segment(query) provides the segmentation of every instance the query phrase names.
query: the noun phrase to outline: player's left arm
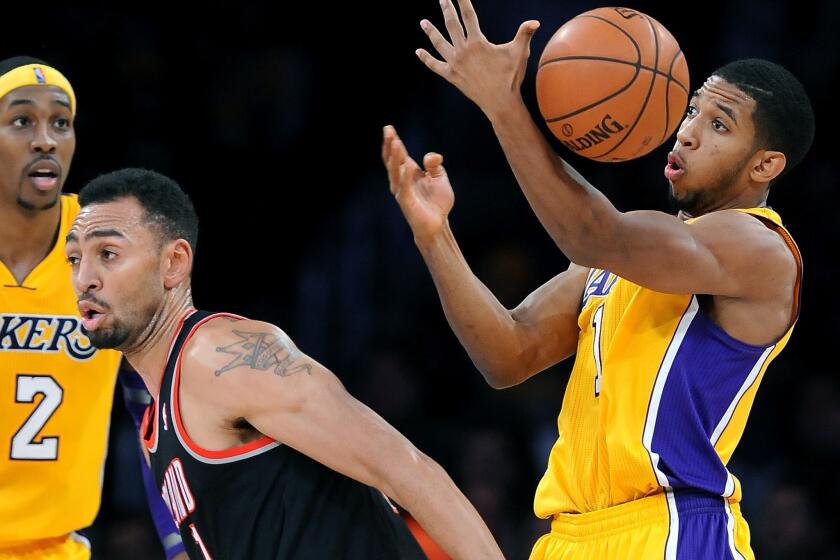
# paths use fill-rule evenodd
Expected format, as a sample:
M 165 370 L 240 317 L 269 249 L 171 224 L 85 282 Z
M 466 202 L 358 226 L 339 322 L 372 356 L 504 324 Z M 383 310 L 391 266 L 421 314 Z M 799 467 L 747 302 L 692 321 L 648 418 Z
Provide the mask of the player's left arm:
M 475 509 L 438 464 L 420 451 L 400 433 L 369 408 L 351 396 L 332 372 L 300 351 L 281 329 L 266 323 L 245 320 L 205 325 L 196 335 L 182 363 L 184 378 L 201 379 L 201 399 L 233 420 L 244 419 L 260 432 L 295 449 L 330 468 L 362 483 L 378 489 L 408 510 L 438 544 L 454 559 L 486 559 L 503 558 L 497 544 Z
M 150 470 L 148 453 L 142 441 L 138 441 L 140 453 L 140 467 L 147 501 L 152 518 L 162 546 L 165 552 L 167 560 L 186 560 L 187 558 L 180 534 L 155 484 Z M 126 408 L 139 431 L 143 415 L 151 400 L 150 396 L 141 377 L 132 369 L 125 359 L 118 376 Z

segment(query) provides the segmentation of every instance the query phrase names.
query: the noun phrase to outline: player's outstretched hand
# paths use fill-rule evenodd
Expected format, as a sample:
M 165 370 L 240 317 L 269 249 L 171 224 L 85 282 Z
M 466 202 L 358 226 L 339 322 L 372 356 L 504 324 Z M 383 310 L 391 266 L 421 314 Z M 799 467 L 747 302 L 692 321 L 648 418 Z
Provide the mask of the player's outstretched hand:
M 391 125 L 384 127 L 382 151 L 382 158 L 388 173 L 390 188 L 411 228 L 416 240 L 427 240 L 440 233 L 443 229 L 454 203 L 454 194 L 446 173 L 442 165 L 443 157 L 436 153 L 427 153 L 423 161 L 424 170 L 409 156 L 405 146 Z
M 424 49 L 417 49 L 416 54 L 428 68 L 451 83 L 476 104 L 490 117 L 513 97 L 519 96 L 520 87 L 523 80 L 530 51 L 530 40 L 540 24 L 535 20 L 528 20 L 521 24 L 513 40 L 504 44 L 491 44 L 481 32 L 476 13 L 470 0 L 457 0 L 463 21 L 463 26 L 451 0 L 440 0 L 445 26 L 449 36 L 449 40 L 430 22 L 425 19 L 420 22 L 421 27 L 429 37 L 433 46 L 443 60 L 437 59 Z

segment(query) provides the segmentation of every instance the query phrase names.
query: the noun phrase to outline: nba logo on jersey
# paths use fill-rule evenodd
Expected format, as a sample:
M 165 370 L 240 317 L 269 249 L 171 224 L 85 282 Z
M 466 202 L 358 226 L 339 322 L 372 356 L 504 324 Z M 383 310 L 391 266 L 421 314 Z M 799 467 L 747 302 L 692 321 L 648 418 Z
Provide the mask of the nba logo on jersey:
M 608 295 L 611 289 L 617 280 L 617 276 L 605 270 L 596 269 L 592 269 L 587 278 L 586 287 L 583 296 L 583 307 L 587 304 L 588 299 L 593 296 L 602 297 Z
M 161 408 L 162 411 L 161 416 L 162 416 L 163 426 L 164 430 L 168 430 L 168 419 L 166 403 L 163 403 L 163 404 Z
M 44 84 L 46 83 L 46 79 L 42 69 L 39 67 L 34 67 L 33 69 L 37 83 L 40 84 Z

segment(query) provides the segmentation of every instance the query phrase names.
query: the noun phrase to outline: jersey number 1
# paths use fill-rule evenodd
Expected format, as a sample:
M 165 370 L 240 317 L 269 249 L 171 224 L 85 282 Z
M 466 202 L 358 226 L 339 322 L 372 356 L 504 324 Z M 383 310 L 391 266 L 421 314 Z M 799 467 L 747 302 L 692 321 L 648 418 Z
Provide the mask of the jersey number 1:
M 596 310 L 593 315 L 593 321 L 592 325 L 594 329 L 593 355 L 594 357 L 596 373 L 594 387 L 596 398 L 600 395 L 601 386 L 602 370 L 601 343 L 602 325 L 604 306 L 602 303 Z
M 11 442 L 10 458 L 14 460 L 57 460 L 59 436 L 42 437 L 36 443 L 35 439 L 63 401 L 63 388 L 49 375 L 18 375 L 16 379 L 16 386 L 15 403 L 34 403 L 37 395 L 43 395 L 43 397 L 26 420 L 13 436 Z

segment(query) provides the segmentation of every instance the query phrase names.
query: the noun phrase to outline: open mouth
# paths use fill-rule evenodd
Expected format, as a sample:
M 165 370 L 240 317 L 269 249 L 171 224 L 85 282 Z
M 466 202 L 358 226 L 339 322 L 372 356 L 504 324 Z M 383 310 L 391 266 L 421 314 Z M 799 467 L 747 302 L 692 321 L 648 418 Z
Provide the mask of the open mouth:
M 102 314 L 102 313 L 92 309 L 85 311 L 81 316 L 85 319 L 92 319 Z
M 57 161 L 50 156 L 42 155 L 29 164 L 26 170 L 26 176 L 31 184 L 37 189 L 44 192 L 54 190 L 59 184 L 59 180 L 61 173 L 61 167 Z
M 681 161 L 674 153 L 668 155 L 668 161 L 664 170 L 664 174 L 667 179 L 672 181 L 682 176 L 685 172 Z
M 79 303 L 79 310 L 82 321 L 82 327 L 87 331 L 95 330 L 101 323 L 105 316 L 104 311 L 86 301 Z
M 54 189 L 58 183 L 58 173 L 49 169 L 36 169 L 27 174 L 33 184 L 39 189 L 45 191 Z
M 105 316 L 104 314 L 96 312 L 91 312 L 82 316 L 82 326 L 84 330 L 90 332 L 96 330 L 103 320 Z

